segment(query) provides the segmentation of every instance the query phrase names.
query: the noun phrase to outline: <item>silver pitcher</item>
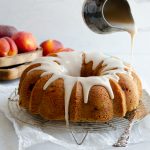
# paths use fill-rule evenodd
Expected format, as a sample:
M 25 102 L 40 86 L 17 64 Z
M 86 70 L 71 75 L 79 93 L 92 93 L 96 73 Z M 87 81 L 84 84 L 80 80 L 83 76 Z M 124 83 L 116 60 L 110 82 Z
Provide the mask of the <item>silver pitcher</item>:
M 135 20 L 133 16 L 133 13 L 131 9 L 131 4 L 132 6 L 131 0 L 127 1 L 129 0 L 85 0 L 83 7 L 82 14 L 83 12 L 83 18 L 87 26 L 93 31 L 100 34 L 113 33 L 111 32 L 123 31 L 123 30 L 127 31 L 124 27 L 115 23 L 117 19 L 117 21 L 123 24 L 124 23 L 135 25 Z

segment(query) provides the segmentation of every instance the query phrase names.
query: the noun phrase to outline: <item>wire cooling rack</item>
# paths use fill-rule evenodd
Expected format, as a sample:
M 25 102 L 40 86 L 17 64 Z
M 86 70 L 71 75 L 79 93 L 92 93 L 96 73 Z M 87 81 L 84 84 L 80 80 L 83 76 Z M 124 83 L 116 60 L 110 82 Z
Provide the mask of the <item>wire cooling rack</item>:
M 87 136 L 89 132 L 91 132 L 110 131 L 120 129 L 125 129 L 125 131 L 129 128 L 131 128 L 130 124 L 131 124 L 131 121 L 127 120 L 129 119 L 121 118 L 115 118 L 112 120 L 106 123 L 94 122 L 89 122 L 91 123 L 85 122 L 76 123 L 70 122 L 68 127 L 65 122 L 66 121 L 51 121 L 45 120 L 39 116 L 37 115 L 32 115 L 24 109 L 19 106 L 19 98 L 18 91 L 16 88 L 11 94 L 9 98 L 8 99 L 8 107 L 12 117 L 21 122 L 27 124 L 34 126 L 45 128 L 58 129 L 56 130 L 63 129 L 68 130 L 72 135 L 76 144 L 80 145 L 83 144 L 83 143 Z M 84 133 L 84 134 L 80 140 L 80 141 L 76 138 L 75 133 Z M 129 135 L 128 134 L 125 140 L 127 141 L 125 142 L 126 144 L 129 138 Z M 140 121 L 135 121 L 132 124 L 136 124 Z M 120 146 L 122 146 L 121 144 Z M 123 146 L 125 146 L 124 144 Z

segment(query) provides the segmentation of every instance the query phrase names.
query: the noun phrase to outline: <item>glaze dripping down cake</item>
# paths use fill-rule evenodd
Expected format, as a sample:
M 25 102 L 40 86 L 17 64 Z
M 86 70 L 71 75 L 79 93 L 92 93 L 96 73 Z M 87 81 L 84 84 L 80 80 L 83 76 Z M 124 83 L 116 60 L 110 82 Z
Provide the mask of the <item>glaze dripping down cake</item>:
M 54 56 L 44 57 L 40 58 L 31 64 L 22 74 L 19 86 L 19 102 L 20 106 L 28 110 L 31 114 L 35 114 L 39 115 L 45 119 L 52 120 L 65 120 L 67 124 L 71 121 L 74 122 L 94 122 L 92 121 L 106 122 L 116 117 L 124 117 L 126 113 L 135 110 L 139 105 L 140 98 L 142 94 L 142 87 L 141 82 L 134 70 L 121 60 L 115 57 L 109 56 L 99 53 L 94 52 L 90 53 L 82 52 L 62 52 Z

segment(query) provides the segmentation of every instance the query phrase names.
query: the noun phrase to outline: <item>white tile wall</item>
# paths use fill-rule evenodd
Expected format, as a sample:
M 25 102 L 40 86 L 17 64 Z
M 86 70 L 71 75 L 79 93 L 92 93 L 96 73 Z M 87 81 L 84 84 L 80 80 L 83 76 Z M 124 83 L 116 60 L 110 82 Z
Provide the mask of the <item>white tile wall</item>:
M 34 33 L 40 43 L 41 41 L 49 38 L 53 39 L 57 39 L 63 42 L 66 47 L 71 47 L 80 50 L 102 50 L 107 53 L 114 54 L 130 54 L 130 41 L 128 33 L 117 33 L 109 35 L 99 35 L 94 33 L 87 28 L 83 22 L 81 12 L 83 0 L 0 0 L 0 24 L 9 24 L 18 27 L 18 29 L 23 30 L 30 31 Z M 150 54 L 150 32 L 139 32 L 135 41 L 135 48 L 134 53 L 139 54 Z M 150 26 L 150 3 L 146 3 L 145 0 L 143 3 L 139 3 L 136 7 L 136 15 L 137 21 L 140 27 Z M 135 1 L 142 2 L 140 0 Z M 146 17 L 148 18 L 146 21 Z

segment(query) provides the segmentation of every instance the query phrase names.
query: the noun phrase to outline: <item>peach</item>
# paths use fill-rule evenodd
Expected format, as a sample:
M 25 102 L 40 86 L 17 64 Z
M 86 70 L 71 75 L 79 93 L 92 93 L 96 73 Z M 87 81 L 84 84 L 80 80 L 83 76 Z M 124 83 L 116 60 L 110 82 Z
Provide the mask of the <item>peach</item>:
M 10 46 L 8 42 L 5 38 L 0 38 L 0 57 L 4 57 L 7 56 L 8 52 L 9 52 Z
M 6 25 L 0 25 L 0 38 L 8 36 L 6 37 L 10 37 L 14 34 L 18 32 L 16 28 L 12 26 Z
M 45 56 L 55 53 L 59 52 L 59 50 L 64 48 L 63 44 L 60 42 L 56 40 L 47 40 L 43 42 L 43 44 L 42 42 L 40 46 L 43 48 L 43 55 Z
M 21 31 L 23 32 L 18 32 L 12 36 L 12 38 L 15 42 L 18 48 L 18 51 L 21 53 L 33 51 L 37 49 L 37 43 L 35 38 L 32 34 L 32 33 Z
M 73 49 L 69 48 L 62 48 L 64 49 L 59 49 L 59 51 L 57 53 L 62 52 L 70 52 L 75 51 Z M 47 56 L 56 56 L 56 53 L 52 53 L 51 53 Z
M 60 49 L 59 53 L 60 52 L 70 52 L 75 51 L 73 49 L 69 48 L 63 48 L 65 49 Z
M 10 47 L 9 51 L 7 55 L 10 56 L 14 56 L 18 53 L 18 49 L 15 43 L 12 39 L 8 37 L 4 37 L 7 41 L 9 43 Z

